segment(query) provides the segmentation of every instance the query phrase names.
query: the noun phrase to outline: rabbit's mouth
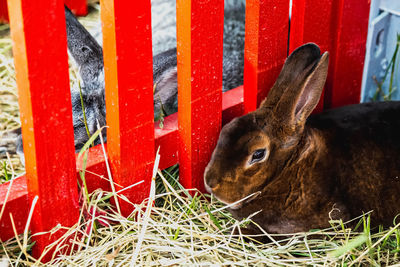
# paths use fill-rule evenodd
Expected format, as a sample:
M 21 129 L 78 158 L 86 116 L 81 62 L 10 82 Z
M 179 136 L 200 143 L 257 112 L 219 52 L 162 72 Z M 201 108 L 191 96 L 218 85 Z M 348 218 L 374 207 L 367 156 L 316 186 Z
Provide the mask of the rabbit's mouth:
M 256 198 L 261 194 L 261 191 L 257 191 L 237 201 L 229 203 L 221 199 L 215 195 L 214 195 L 218 200 L 227 205 L 227 208 L 234 210 L 236 210 L 240 208 L 244 205 L 252 201 Z

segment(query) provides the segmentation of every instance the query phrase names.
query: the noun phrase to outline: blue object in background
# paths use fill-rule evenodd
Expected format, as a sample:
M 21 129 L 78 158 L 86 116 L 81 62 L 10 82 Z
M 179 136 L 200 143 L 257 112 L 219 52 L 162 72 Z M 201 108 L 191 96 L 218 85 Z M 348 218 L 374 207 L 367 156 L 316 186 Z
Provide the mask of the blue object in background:
M 382 81 L 394 53 L 397 41 L 397 34 L 400 34 L 400 0 L 372 0 L 371 7 L 367 43 L 365 63 L 364 68 L 362 85 L 361 102 L 372 102 L 377 90 L 377 83 Z M 393 100 L 400 100 L 400 56 L 398 53 L 395 63 L 395 71 L 394 75 L 391 98 Z M 382 94 L 387 95 L 389 94 L 388 90 L 390 77 L 390 69 L 389 72 L 382 87 L 383 91 L 376 100 L 383 100 Z

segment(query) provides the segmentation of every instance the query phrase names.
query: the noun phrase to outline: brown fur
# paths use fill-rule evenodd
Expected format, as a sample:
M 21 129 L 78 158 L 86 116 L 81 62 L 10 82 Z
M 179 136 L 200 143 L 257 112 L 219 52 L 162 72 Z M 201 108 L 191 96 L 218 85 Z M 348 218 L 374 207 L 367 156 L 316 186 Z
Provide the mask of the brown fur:
M 359 104 L 326 111 L 317 115 L 309 116 L 317 104 L 326 79 L 328 64 L 328 53 L 320 55 L 320 49 L 314 44 L 307 44 L 294 51 L 286 61 L 281 73 L 266 99 L 257 110 L 234 120 L 223 127 L 219 140 L 205 173 L 205 183 L 210 192 L 223 202 L 230 204 L 256 192 L 262 192 L 256 197 L 248 201 L 244 201 L 230 210 L 237 219 L 245 217 L 262 210 L 252 219 L 270 233 L 289 233 L 327 227 L 330 218 L 347 220 L 372 210 L 372 224 L 390 225 L 395 215 L 400 214 L 400 102 L 390 102 Z M 249 163 L 255 150 L 266 148 L 266 155 L 264 160 L 253 164 Z

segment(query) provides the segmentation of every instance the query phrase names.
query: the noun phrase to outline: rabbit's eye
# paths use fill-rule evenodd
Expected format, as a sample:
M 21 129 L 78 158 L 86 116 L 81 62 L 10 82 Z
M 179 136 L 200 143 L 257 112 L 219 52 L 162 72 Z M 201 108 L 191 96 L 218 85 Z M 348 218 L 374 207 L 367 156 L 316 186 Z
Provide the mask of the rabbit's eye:
M 85 53 L 90 51 L 90 48 L 86 46 L 82 46 L 81 49 L 82 52 Z
M 259 149 L 255 151 L 252 156 L 250 163 L 251 164 L 258 162 L 264 159 L 266 153 L 266 149 Z

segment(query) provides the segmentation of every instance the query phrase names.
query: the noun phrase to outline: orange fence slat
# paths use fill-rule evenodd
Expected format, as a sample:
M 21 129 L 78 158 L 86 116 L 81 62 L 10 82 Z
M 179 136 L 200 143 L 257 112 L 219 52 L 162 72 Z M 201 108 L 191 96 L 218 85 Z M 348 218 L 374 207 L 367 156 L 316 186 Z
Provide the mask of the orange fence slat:
M 152 51 L 151 30 L 151 11 L 150 0 L 138 1 L 106 1 L 101 1 L 101 15 L 103 31 L 103 39 L 106 95 L 107 123 L 109 127 L 107 131 L 107 146 L 111 164 L 114 181 L 122 186 L 129 186 L 141 180 L 146 180 L 141 185 L 125 191 L 124 195 L 133 202 L 141 202 L 144 198 L 148 197 L 154 159 L 154 128 L 153 95 Z M 132 209 L 131 205 L 124 203 L 122 207 L 123 214 L 129 214 Z
M 203 173 L 216 143 L 221 125 L 222 91 L 222 59 L 223 37 L 223 0 L 206 0 L 202 1 L 188 0 L 177 0 L 177 37 L 178 91 L 179 150 L 180 178 L 181 183 L 187 188 L 197 188 L 204 191 Z
M 58 224 L 65 226 L 70 226 L 77 223 L 79 217 L 73 128 L 72 123 L 72 115 L 71 98 L 69 85 L 66 29 L 63 1 L 47 0 L 36 1 L 26 0 L 9 1 L 9 9 L 13 47 L 17 81 L 26 166 L 27 185 L 29 194 L 29 206 L 35 196 L 39 197 L 34 212 L 31 227 L 33 232 L 48 231 Z M 44 235 L 34 238 L 38 241 L 34 247 L 34 254 L 38 255 L 50 241 L 60 235 L 54 234 L 52 236 Z

